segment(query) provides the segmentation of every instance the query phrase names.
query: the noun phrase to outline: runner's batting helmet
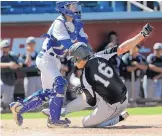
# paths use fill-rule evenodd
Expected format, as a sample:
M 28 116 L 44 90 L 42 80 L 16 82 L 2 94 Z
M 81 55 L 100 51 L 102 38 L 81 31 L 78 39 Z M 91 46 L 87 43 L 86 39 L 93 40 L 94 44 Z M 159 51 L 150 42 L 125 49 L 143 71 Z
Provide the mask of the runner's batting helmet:
M 85 43 L 81 42 L 76 42 L 78 43 L 73 44 L 69 50 L 70 52 L 70 56 L 72 56 L 72 61 L 75 63 L 77 60 L 77 58 L 82 59 L 87 59 L 92 56 L 93 56 L 93 52 L 92 51 Z

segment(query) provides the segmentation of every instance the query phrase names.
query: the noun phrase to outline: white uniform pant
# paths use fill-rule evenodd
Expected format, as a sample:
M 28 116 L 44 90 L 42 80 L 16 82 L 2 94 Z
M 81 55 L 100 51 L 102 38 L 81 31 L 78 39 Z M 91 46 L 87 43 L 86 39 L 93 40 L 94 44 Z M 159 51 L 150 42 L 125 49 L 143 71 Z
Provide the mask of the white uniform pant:
M 13 101 L 14 96 L 14 92 L 15 86 L 10 86 L 6 84 L 4 84 L 0 79 L 0 92 L 2 99 L 1 100 L 1 104 L 2 102 L 4 106 L 8 107 L 10 102 Z
M 146 96 L 144 97 L 148 98 L 157 99 L 161 99 L 162 97 L 162 79 L 157 80 L 153 80 L 148 78 L 149 79 L 144 79 L 147 81 L 143 83 L 144 88 L 146 91 Z
M 40 76 L 36 76 L 32 77 L 25 77 L 24 80 L 24 85 L 25 97 L 27 97 L 31 95 L 35 92 L 42 88 L 41 86 L 42 84 L 41 85 L 41 80 Z
M 141 88 L 140 90 L 140 84 L 141 80 L 139 79 L 138 79 L 133 83 L 133 87 L 132 84 L 132 82 L 128 80 L 127 79 L 124 83 L 128 91 L 128 97 L 130 101 L 132 99 L 135 100 L 137 99 L 141 97 L 140 96 L 141 91 L 140 93 Z
M 61 66 L 61 64 L 60 60 L 53 56 L 51 56 L 47 53 L 43 53 L 45 54 L 41 57 L 37 57 L 36 60 L 36 62 L 37 66 L 41 72 L 41 75 L 42 87 L 44 90 L 47 89 L 52 89 L 53 87 L 54 81 L 56 77 L 61 76 L 60 70 Z

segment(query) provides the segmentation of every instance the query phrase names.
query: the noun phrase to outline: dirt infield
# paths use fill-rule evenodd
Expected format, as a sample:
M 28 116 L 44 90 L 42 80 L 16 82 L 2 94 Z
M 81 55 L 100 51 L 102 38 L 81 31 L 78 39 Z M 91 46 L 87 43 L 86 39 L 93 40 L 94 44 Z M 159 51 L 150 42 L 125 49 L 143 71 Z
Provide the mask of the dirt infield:
M 162 115 L 153 115 L 145 116 L 143 115 L 139 116 L 135 115 L 137 116 L 131 116 L 125 121 L 118 123 L 116 126 L 104 128 L 83 128 L 81 124 L 82 118 L 70 118 L 72 122 L 70 128 L 68 128 L 50 129 L 46 127 L 46 119 L 25 119 L 24 122 L 23 126 L 21 127 L 16 126 L 14 121 L 12 120 L 2 120 L 1 129 L 1 135 L 4 136 L 63 136 L 61 135 L 72 136 L 76 135 L 79 136 L 129 136 L 162 136 Z

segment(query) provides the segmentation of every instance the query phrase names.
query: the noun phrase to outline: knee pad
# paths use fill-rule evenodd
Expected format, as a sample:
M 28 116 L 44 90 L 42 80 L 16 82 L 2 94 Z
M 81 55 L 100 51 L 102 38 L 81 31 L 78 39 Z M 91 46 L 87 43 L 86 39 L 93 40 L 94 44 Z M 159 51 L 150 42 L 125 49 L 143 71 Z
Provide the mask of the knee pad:
M 56 92 L 56 96 L 59 97 L 64 97 L 64 94 L 67 88 L 68 84 L 67 80 L 62 77 L 63 76 L 58 76 L 58 78 L 57 76 L 53 85 L 54 91 Z

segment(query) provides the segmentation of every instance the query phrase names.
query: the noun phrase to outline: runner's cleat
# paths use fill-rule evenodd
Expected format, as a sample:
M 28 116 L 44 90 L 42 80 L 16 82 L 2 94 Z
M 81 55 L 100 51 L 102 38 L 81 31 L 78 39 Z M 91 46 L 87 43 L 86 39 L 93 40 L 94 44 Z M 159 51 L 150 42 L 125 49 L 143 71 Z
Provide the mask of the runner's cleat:
M 119 121 L 123 121 L 126 120 L 126 119 L 129 115 L 129 113 L 125 111 L 124 111 L 120 114 L 119 119 Z

